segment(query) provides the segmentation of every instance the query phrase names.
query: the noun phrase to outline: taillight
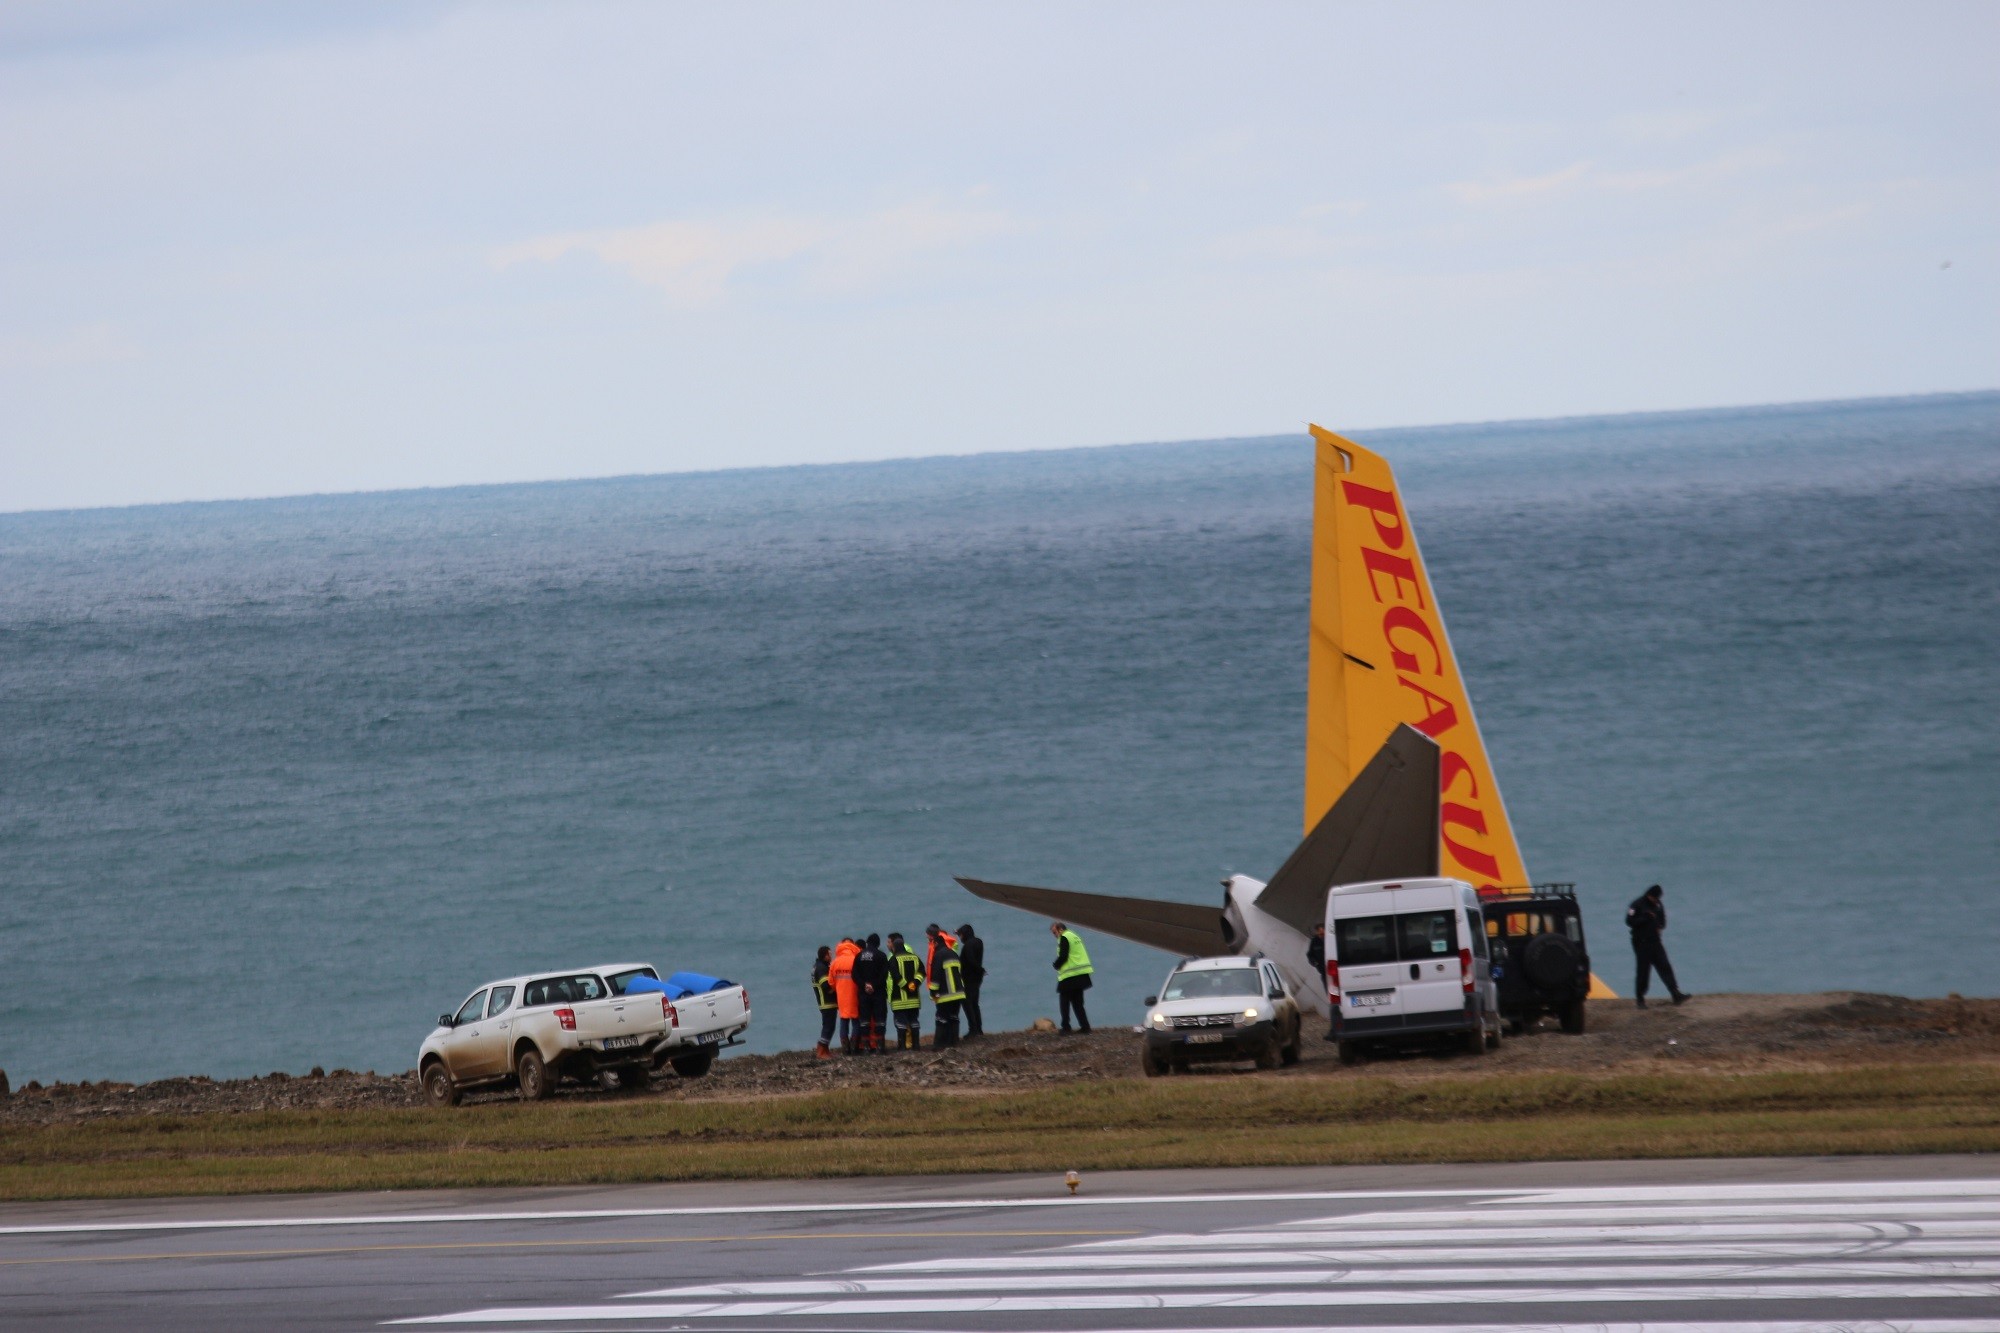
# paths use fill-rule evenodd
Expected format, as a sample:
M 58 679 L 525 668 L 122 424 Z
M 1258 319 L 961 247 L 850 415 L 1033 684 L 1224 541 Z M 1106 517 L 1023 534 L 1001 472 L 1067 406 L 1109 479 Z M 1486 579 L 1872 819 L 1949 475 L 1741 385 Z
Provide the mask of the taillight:
M 1462 987 L 1463 992 L 1467 994 L 1473 993 L 1475 988 L 1472 959 L 1472 953 L 1469 947 L 1462 947 L 1459 952 L 1459 959 L 1461 967 Z
M 663 1017 L 670 1026 L 678 1027 L 678 1016 L 677 1011 L 670 998 L 663 994 L 661 998 Z
M 574 1031 L 576 1027 L 575 1015 L 572 1008 L 556 1008 L 554 1014 L 561 1028 L 566 1031 Z
M 739 987 L 741 1003 L 744 1009 L 748 1011 L 750 1007 L 747 991 L 747 987 Z
M 1325 965 L 1327 986 L 1329 999 L 1337 1005 L 1340 998 L 1339 965 L 1337 959 L 1328 959 Z

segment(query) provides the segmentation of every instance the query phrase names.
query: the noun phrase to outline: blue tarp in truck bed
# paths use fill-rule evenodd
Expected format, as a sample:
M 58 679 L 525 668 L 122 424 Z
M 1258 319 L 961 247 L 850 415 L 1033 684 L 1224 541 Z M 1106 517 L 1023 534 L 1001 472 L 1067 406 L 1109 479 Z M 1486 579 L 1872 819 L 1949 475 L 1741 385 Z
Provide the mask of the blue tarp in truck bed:
M 704 993 L 734 985 L 730 981 L 701 974 L 683 971 L 674 973 L 664 981 L 641 975 L 632 977 L 626 984 L 625 993 L 659 992 L 671 999 L 677 999 L 687 995 Z

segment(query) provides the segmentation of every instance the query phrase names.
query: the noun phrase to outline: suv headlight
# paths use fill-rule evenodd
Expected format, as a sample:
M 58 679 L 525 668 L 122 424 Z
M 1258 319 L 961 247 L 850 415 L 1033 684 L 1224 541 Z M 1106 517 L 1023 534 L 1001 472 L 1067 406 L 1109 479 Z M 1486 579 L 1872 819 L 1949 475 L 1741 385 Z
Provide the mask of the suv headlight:
M 1262 1015 L 1261 1010 L 1255 1007 L 1246 1007 L 1236 1018 L 1236 1026 L 1247 1026 L 1259 1020 Z
M 1168 1018 L 1163 1012 L 1155 1011 L 1149 1015 L 1148 1022 L 1151 1027 L 1158 1029 L 1165 1029 L 1170 1026 Z

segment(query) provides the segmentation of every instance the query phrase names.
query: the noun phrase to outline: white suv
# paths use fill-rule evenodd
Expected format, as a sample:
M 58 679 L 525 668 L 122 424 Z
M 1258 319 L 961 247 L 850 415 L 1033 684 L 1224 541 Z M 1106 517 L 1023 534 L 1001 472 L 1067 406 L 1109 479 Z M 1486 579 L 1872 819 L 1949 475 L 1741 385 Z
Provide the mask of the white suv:
M 1300 1057 L 1302 1013 L 1275 966 L 1263 957 L 1228 956 L 1184 959 L 1169 975 L 1158 996 L 1149 997 L 1141 1066 L 1148 1077 L 1187 1070 L 1192 1061 L 1251 1060 L 1264 1069 L 1296 1063 Z

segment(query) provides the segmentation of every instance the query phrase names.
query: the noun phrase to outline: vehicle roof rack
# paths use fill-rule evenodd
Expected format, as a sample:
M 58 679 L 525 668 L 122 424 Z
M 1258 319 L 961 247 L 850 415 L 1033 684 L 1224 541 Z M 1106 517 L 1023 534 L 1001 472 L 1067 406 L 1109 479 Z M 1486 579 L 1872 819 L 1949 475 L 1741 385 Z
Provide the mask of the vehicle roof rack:
M 1575 882 L 1544 882 L 1528 885 L 1482 887 L 1478 892 L 1483 899 L 1495 900 L 1518 896 L 1552 897 L 1576 899 Z

